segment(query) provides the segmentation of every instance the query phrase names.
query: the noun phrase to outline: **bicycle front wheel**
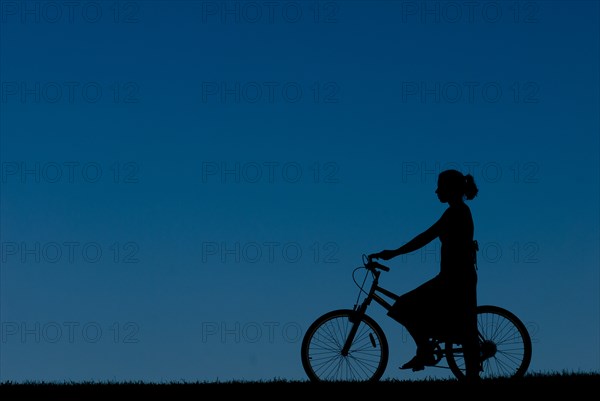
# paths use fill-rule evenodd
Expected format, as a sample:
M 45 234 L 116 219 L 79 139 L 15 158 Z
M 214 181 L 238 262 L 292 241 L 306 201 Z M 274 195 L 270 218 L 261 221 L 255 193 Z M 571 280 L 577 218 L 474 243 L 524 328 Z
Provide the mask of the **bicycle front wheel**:
M 481 378 L 516 378 L 524 376 L 530 364 L 532 353 L 532 345 L 530 336 L 525 326 L 517 316 L 505 309 L 490 305 L 478 306 L 477 315 L 480 344 L 480 352 Z M 450 343 L 446 343 L 446 356 L 448 365 L 455 376 L 459 379 L 465 378 L 465 361 L 460 345 Z
M 355 321 L 351 318 L 357 313 L 348 309 L 342 309 L 329 312 L 316 319 L 305 333 L 301 346 L 301 358 L 303 367 L 310 381 L 330 381 L 343 382 L 347 381 L 366 382 L 378 381 L 382 376 L 388 363 L 389 351 L 387 340 L 382 329 L 371 317 L 364 315 L 360 321 Z M 343 348 L 354 325 L 358 325 L 348 353 L 343 355 Z

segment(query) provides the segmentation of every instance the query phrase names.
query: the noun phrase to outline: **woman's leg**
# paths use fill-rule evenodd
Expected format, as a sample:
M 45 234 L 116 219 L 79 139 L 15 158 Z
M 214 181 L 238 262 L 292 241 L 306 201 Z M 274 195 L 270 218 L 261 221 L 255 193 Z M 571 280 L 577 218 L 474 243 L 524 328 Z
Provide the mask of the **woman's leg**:
M 421 370 L 427 365 L 431 365 L 435 364 L 435 359 L 433 353 L 433 347 L 430 340 L 431 334 L 431 322 L 435 320 L 434 315 L 437 311 L 437 300 L 440 294 L 440 283 L 436 277 L 411 291 L 404 294 L 396 301 L 388 313 L 388 315 L 400 323 L 406 329 L 413 339 L 416 345 L 416 356 L 400 368 L 405 369 Z
M 466 376 L 467 381 L 474 382 L 480 380 L 480 372 L 481 368 L 480 363 L 480 355 L 477 319 L 476 280 L 475 282 L 467 292 L 469 296 L 467 300 L 465 324 L 465 340 L 463 345 L 465 362 Z

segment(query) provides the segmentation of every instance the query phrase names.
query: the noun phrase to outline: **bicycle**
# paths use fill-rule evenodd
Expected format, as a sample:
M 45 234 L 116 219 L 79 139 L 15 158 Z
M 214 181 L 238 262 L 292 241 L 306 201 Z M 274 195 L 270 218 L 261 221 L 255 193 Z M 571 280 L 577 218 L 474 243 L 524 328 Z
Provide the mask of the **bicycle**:
M 373 300 L 388 311 L 392 305 L 385 297 L 395 300 L 400 296 L 378 285 L 381 271 L 389 272 L 390 268 L 370 259 L 363 254 L 363 265 L 354 269 L 352 276 L 359 289 L 358 299 L 353 309 L 340 309 L 331 311 L 317 318 L 309 327 L 305 333 L 301 345 L 301 359 L 304 370 L 310 381 L 320 382 L 327 381 L 361 381 L 372 382 L 379 381 L 385 372 L 389 359 L 389 345 L 385 334 L 380 325 L 365 312 Z M 477 311 L 480 352 L 480 378 L 518 378 L 524 376 L 530 364 L 532 353 L 532 342 L 526 327 L 516 315 L 502 307 L 491 305 L 479 305 Z M 442 338 L 433 339 L 435 362 L 432 366 L 437 366 L 444 357 L 449 369 L 458 380 L 465 379 L 465 365 L 461 344 Z M 366 269 L 365 279 L 360 286 L 355 278 L 355 273 L 360 269 Z M 369 274 L 373 277 L 370 289 L 366 291 L 364 286 Z M 362 294 L 366 294 L 364 300 L 359 303 Z

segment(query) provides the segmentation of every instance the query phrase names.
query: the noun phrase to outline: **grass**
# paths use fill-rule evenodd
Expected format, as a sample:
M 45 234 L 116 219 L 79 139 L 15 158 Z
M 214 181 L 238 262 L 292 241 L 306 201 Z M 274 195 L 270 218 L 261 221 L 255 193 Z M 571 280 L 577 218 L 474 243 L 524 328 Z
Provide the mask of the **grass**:
M 391 392 L 405 392 L 412 395 L 416 391 L 428 396 L 433 395 L 459 395 L 471 392 L 478 393 L 482 392 L 491 396 L 502 394 L 506 396 L 520 397 L 532 391 L 537 395 L 556 395 L 558 391 L 567 388 L 578 392 L 583 388 L 600 385 L 600 373 L 588 372 L 557 372 L 553 373 L 530 373 L 519 379 L 486 379 L 477 385 L 468 385 L 452 379 L 394 380 L 385 380 L 375 383 L 313 383 L 306 381 L 293 381 L 282 379 L 259 381 L 191 382 L 170 382 L 166 383 L 136 382 L 6 382 L 0 383 L 0 392 L 3 400 L 22 399 L 55 400 L 82 400 L 99 399 L 108 400 L 119 397 L 130 396 L 135 398 L 194 399 L 212 394 L 221 397 L 232 395 L 254 398 L 273 395 L 279 398 L 288 396 L 312 398 L 332 394 L 336 397 L 354 397 L 360 394 L 373 397 Z

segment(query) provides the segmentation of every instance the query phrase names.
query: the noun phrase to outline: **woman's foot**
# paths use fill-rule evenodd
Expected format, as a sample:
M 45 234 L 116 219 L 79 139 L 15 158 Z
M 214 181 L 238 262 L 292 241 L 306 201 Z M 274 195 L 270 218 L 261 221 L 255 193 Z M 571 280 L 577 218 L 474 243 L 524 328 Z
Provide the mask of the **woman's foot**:
M 400 367 L 400 369 L 411 369 L 414 371 L 418 371 L 423 370 L 427 366 L 434 366 L 437 362 L 434 355 L 432 351 L 425 352 L 418 350 L 416 355 L 409 361 Z
M 416 355 L 409 361 L 401 366 L 400 369 L 412 369 L 412 371 L 419 371 L 424 369 L 425 365 L 422 359 L 424 359 L 423 358 L 417 355 Z

